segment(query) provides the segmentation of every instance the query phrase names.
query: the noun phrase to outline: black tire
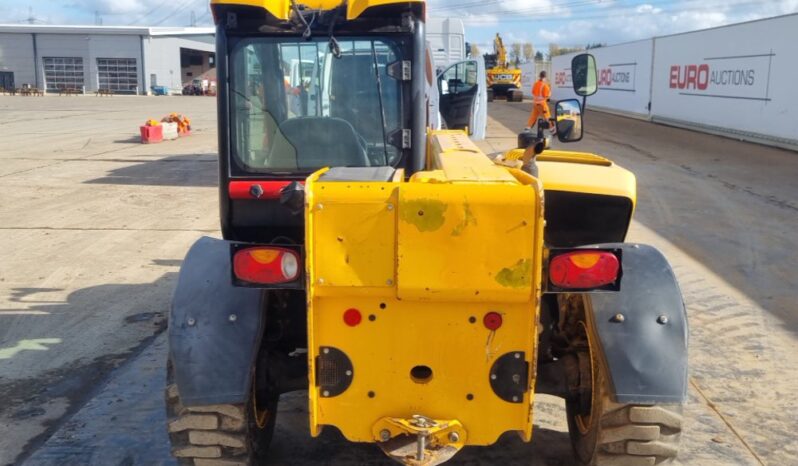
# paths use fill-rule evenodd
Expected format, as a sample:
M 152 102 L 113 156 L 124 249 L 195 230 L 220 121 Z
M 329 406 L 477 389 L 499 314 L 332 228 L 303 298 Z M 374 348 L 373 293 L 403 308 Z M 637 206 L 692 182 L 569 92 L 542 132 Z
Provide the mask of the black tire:
M 173 455 L 181 466 L 252 466 L 264 461 L 275 428 L 277 408 L 277 396 L 265 402 L 266 409 L 260 412 L 261 422 L 257 422 L 252 398 L 246 405 L 231 404 L 185 407 L 181 404 L 179 392 L 174 380 L 171 360 L 167 366 L 167 383 L 166 392 L 167 426 Z
M 488 89 L 487 92 L 487 102 L 493 102 L 494 100 L 494 92 L 492 89 Z
M 591 394 L 588 412 L 577 401 L 566 401 L 569 431 L 575 456 L 580 466 L 635 466 L 668 465 L 674 461 L 678 453 L 682 424 L 682 405 L 649 405 L 616 403 L 610 395 L 610 383 L 604 372 L 604 368 L 596 354 L 595 344 L 590 341 L 593 390 Z M 580 318 L 580 324 L 585 322 Z
M 512 102 L 523 102 L 523 91 L 519 89 L 513 89 L 509 91 L 509 100 Z

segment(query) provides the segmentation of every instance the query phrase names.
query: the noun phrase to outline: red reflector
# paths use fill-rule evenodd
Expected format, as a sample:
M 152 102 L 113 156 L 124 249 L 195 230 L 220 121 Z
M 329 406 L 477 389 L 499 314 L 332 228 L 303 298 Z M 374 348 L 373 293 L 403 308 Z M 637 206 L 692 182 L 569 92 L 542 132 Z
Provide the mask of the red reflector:
M 349 326 L 353 327 L 358 325 L 362 321 L 362 316 L 359 310 L 351 308 L 344 312 L 343 319 L 345 323 Z
M 549 276 L 553 285 L 563 288 L 584 289 L 595 288 L 614 283 L 618 279 L 619 267 L 618 257 L 609 252 L 601 251 L 575 251 L 556 256 L 549 263 Z
M 291 181 L 237 181 L 230 181 L 228 187 L 228 194 L 230 198 L 237 200 L 246 199 L 275 200 L 280 198 L 281 192 Z
M 233 261 L 234 274 L 238 279 L 248 282 L 264 284 L 277 284 L 291 282 L 299 277 L 299 258 L 296 252 L 289 249 L 273 247 L 254 247 L 239 250 L 235 254 Z
M 494 331 L 501 327 L 503 322 L 503 319 L 500 313 L 494 312 L 489 312 L 484 315 L 483 322 L 484 326 L 490 330 Z

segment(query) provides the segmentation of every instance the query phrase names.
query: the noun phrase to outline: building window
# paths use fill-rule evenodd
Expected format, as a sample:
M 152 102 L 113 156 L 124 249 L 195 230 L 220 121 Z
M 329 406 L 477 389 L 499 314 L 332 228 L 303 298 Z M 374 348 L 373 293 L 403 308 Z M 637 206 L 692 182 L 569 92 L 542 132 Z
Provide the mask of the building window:
M 84 82 L 84 77 L 83 58 L 79 57 L 43 57 L 45 81 L 47 91 L 58 91 L 62 89 L 74 89 L 83 90 Z
M 98 58 L 97 63 L 98 71 L 99 89 L 106 89 L 116 93 L 135 93 L 139 85 L 139 81 L 136 58 Z

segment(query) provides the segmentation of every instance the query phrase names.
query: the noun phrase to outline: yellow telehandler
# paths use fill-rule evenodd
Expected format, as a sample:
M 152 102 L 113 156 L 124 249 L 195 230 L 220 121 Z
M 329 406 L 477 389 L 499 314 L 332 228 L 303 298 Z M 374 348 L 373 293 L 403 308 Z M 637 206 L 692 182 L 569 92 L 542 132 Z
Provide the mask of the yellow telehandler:
M 311 437 L 335 427 L 351 442 L 375 442 L 390 457 L 408 466 L 445 463 L 464 446 L 489 446 L 507 431 L 532 440 L 536 393 L 563 397 L 576 458 L 563 464 L 610 466 L 668 464 L 677 454 L 687 382 L 687 323 L 680 291 L 667 260 L 654 247 L 624 242 L 636 200 L 635 176 L 599 155 L 546 150 L 539 134 L 522 133 L 517 147 L 495 161 L 480 151 L 463 130 L 431 130 L 431 107 L 440 92 L 424 37 L 425 2 L 401 0 L 214 0 L 211 5 L 216 25 L 218 87 L 220 239 L 203 237 L 191 247 L 181 267 L 170 314 L 167 407 L 172 452 L 182 465 L 256 465 L 267 458 L 281 393 L 307 390 Z M 563 143 L 581 139 L 584 99 L 557 103 L 557 136 Z M 584 97 L 596 92 L 595 60 L 582 54 L 571 63 L 575 92 Z M 469 76 L 462 84 L 481 86 L 485 81 Z M 451 99 L 441 103 L 440 114 L 447 117 Z M 465 62 L 466 75 L 484 69 Z M 302 79 L 291 78 L 300 63 Z

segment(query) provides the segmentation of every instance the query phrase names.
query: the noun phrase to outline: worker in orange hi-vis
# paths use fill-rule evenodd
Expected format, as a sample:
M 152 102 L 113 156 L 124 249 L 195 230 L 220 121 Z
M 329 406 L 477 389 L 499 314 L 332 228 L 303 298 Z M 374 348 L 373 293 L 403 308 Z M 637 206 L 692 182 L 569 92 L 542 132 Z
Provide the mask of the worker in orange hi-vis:
M 535 82 L 532 88 L 533 102 L 533 108 L 527 123 L 527 130 L 531 129 L 537 122 L 540 116 L 544 116 L 549 121 L 552 132 L 554 132 L 556 127 L 556 121 L 552 118 L 548 103 L 550 98 L 551 92 L 550 85 L 546 82 L 547 72 L 542 70 L 539 75 L 539 79 Z

